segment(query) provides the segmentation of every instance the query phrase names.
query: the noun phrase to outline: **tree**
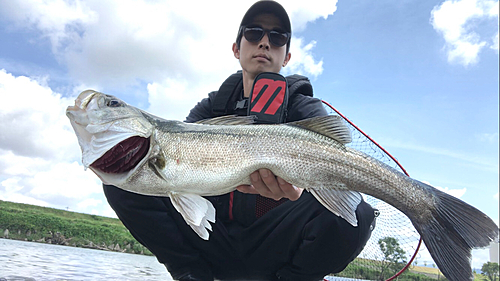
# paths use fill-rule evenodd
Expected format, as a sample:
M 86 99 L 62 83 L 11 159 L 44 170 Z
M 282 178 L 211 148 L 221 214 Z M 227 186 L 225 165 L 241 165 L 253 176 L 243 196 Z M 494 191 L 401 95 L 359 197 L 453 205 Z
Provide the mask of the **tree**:
M 402 264 L 406 263 L 405 258 L 405 252 L 400 246 L 398 240 L 392 237 L 387 237 L 379 239 L 378 243 L 381 250 L 384 256 L 384 257 L 381 263 L 381 273 L 379 279 L 384 280 L 386 279 L 385 275 L 394 274 L 398 272 L 402 268 Z
M 481 269 L 483 275 L 486 275 L 487 277 L 490 281 L 494 281 L 498 280 L 499 272 L 499 264 L 494 262 L 486 262 L 488 263 L 484 263 Z

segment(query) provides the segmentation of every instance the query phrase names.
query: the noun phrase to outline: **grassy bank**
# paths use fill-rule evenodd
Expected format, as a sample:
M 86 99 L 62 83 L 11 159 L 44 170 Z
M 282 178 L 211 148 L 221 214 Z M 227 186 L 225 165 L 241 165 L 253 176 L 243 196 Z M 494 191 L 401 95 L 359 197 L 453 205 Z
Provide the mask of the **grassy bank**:
M 104 217 L 72 212 L 56 209 L 3 201 L 0 200 L 0 237 L 19 240 L 38 242 L 96 249 L 109 250 L 131 253 L 152 255 L 149 251 L 134 239 L 129 232 L 118 219 Z
M 341 273 L 335 274 L 335 276 L 353 278 L 357 278 L 367 280 L 385 280 L 391 277 L 404 266 L 404 265 L 397 266 L 397 271 L 393 271 L 389 270 L 385 271 L 384 270 L 385 274 L 381 275 L 381 262 L 379 261 L 356 258 L 352 263 L 347 266 Z M 399 276 L 397 280 L 402 281 L 402 280 L 415 281 L 427 281 L 446 280 L 441 273 L 440 279 L 438 279 L 438 275 L 427 274 L 424 272 L 417 270 L 407 270 Z
M 371 260 L 359 258 L 357 258 L 340 273 L 334 274 L 333 275 L 341 277 L 355 278 L 367 280 L 385 280 L 388 278 L 393 276 L 397 272 L 391 272 L 384 275 L 383 279 L 379 279 L 381 275 L 380 270 L 380 261 Z M 443 281 L 447 280 L 439 269 L 413 265 L 394 280 L 402 281 L 404 280 L 411 281 Z M 487 278 L 481 274 L 477 274 L 473 272 L 474 281 L 487 281 Z M 402 268 L 404 266 L 399 266 L 398 270 Z

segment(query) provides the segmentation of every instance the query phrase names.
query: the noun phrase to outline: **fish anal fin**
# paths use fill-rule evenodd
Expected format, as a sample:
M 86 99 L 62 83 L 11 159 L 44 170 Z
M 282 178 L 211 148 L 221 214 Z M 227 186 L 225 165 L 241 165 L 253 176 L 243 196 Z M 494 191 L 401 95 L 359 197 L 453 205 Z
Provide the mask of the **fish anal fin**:
M 334 139 L 343 144 L 349 144 L 352 140 L 351 135 L 351 131 L 342 117 L 335 115 L 330 115 L 326 116 L 315 117 L 293 122 L 286 124 L 300 127 L 304 129 L 312 131 L 328 137 Z
M 323 206 L 336 215 L 343 218 L 354 227 L 358 225 L 355 211 L 362 199 L 361 194 L 357 192 L 341 189 L 308 189 L 313 195 Z
M 186 222 L 202 239 L 207 240 L 209 239 L 209 235 L 208 230 L 212 229 L 209 222 L 215 223 L 215 209 L 210 201 L 196 194 L 180 193 L 171 193 L 169 196 L 174 207 L 182 216 Z

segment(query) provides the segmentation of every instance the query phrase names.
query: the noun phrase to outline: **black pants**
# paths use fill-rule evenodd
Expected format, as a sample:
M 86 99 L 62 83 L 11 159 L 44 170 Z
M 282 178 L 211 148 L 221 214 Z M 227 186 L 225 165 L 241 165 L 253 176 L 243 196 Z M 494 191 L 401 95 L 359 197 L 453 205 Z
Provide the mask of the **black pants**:
M 343 219 L 336 216 L 326 209 L 308 192 L 304 192 L 299 200 L 287 202 L 273 209 L 248 226 L 218 217 L 208 241 L 201 239 L 186 223 L 170 202 L 169 197 L 150 197 L 127 192 L 116 187 L 104 185 L 104 191 L 109 203 L 125 226 L 129 229 L 133 236 L 156 256 L 159 262 L 164 264 L 175 280 L 189 274 L 202 280 L 227 279 L 263 280 L 319 280 L 327 274 L 341 271 L 360 253 L 371 234 L 370 226 L 374 219 L 374 212 L 370 205 L 363 201 L 356 210 L 359 227 L 353 227 Z

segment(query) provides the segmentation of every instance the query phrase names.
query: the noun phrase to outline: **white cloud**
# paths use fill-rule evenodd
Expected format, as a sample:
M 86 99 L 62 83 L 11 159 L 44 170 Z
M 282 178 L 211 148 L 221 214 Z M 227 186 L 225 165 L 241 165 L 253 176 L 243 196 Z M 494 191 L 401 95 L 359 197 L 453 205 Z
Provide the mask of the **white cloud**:
M 104 203 L 106 204 L 99 206 L 102 207 L 97 210 L 98 209 L 93 209 L 92 214 L 100 215 L 113 218 L 118 218 L 115 212 L 109 205 L 110 204 Z
M 118 91 L 147 85 L 149 107 L 142 107 L 163 117 L 182 120 L 194 104 L 213 90 L 217 90 L 223 80 L 240 68 L 238 61 L 234 58 L 231 50 L 241 18 L 255 0 L 239 1 L 237 6 L 234 1 L 198 1 L 194 10 L 193 3 L 187 1 L 110 0 L 105 1 L 89 0 L 50 0 L 46 1 L 26 0 L 0 1 L 0 16 L 3 26 L 13 32 L 29 32 L 36 35 L 30 43 L 35 45 L 49 43 L 52 53 L 62 67 L 70 72 L 73 85 L 80 85 L 62 95 L 49 87 L 50 76 L 38 77 L 15 76 L 5 70 L 0 70 L 0 186 L 0 199 L 94 213 L 116 216 L 105 201 L 98 178 L 89 171 L 85 172 L 80 164 L 81 155 L 77 140 L 65 114 L 66 107 L 74 103 L 75 91 L 91 85 L 96 89 L 114 89 Z M 295 2 L 284 2 L 293 23 L 294 31 L 303 30 L 308 22 L 331 15 L 336 9 L 336 1 L 324 0 L 313 3 Z M 293 37 L 292 42 L 292 67 L 303 74 L 317 76 L 322 73 L 322 62 L 314 59 L 314 41 L 307 43 L 303 39 Z M 220 6 L 231 10 L 220 17 Z
M 220 82 L 239 67 L 231 52 L 231 46 L 235 39 L 238 26 L 244 13 L 254 2 L 253 0 L 239 1 L 237 6 L 231 1 L 198 1 L 194 10 L 191 2 L 181 1 L 148 1 L 144 0 L 74 1 L 53 0 L 40 2 L 36 1 L 7 1 L 11 4 L 0 4 L 0 8 L 17 27 L 29 27 L 39 31 L 43 37 L 49 38 L 55 56 L 63 63 L 67 65 L 70 72 L 84 84 L 111 85 L 115 87 L 137 84 L 142 81 L 148 83 L 160 83 L 167 79 L 187 81 L 191 84 L 201 84 L 214 80 Z M 313 4 L 301 2 L 282 2 L 288 11 L 295 30 L 303 30 L 308 22 L 327 17 L 336 11 L 336 1 L 316 0 Z M 307 74 L 318 75 L 318 65 L 311 60 L 311 45 L 293 37 L 292 44 L 298 54 L 291 59 Z M 213 16 L 219 13 L 219 7 L 227 7 L 232 10 L 221 16 Z M 300 53 L 308 54 L 303 57 Z
M 434 186 L 438 189 L 442 191 L 455 197 L 460 198 L 466 193 L 466 188 L 458 189 L 451 189 L 447 187 L 442 188 L 444 187 Z
M 432 186 L 441 191 L 453 196 L 457 198 L 461 198 L 466 192 L 467 190 L 466 188 L 458 189 L 451 189 L 447 187 L 445 187 L 435 186 L 430 183 L 426 181 L 421 181 L 424 183 Z
M 166 79 L 159 83 L 152 83 L 147 85 L 148 95 L 148 99 L 150 106 L 147 110 L 149 112 L 167 119 L 180 120 L 184 120 L 192 107 L 203 98 L 207 97 L 209 92 L 218 88 L 220 82 L 206 81 L 205 85 L 193 84 L 184 79 L 173 80 L 175 79 Z
M 494 50 L 495 50 L 498 55 L 499 49 L 499 34 L 497 31 L 497 34 L 493 36 L 492 40 L 493 42 L 493 44 L 489 47 Z
M 54 163 L 46 171 L 40 171 L 26 181 L 26 183 L 32 187 L 30 193 L 41 198 L 49 198 L 60 197 L 78 199 L 84 198 L 92 194 L 102 192 L 102 187 L 100 181 L 90 170 L 86 171 L 83 171 L 82 166 L 76 162 L 68 163 Z
M 78 148 L 73 131 L 65 115 L 65 108 L 72 103 L 72 99 L 64 98 L 51 90 L 43 79 L 37 81 L 24 76 L 16 77 L 0 69 L 0 116 L 2 120 L 0 124 L 0 149 L 10 151 L 19 156 L 40 157 L 44 159 L 67 158 L 74 158 L 78 156 Z
M 489 248 L 484 248 L 486 249 L 473 249 L 472 252 L 472 258 L 471 262 L 472 268 L 477 269 L 481 269 L 484 263 L 485 263 L 490 260 L 490 256 L 489 252 L 490 252 Z
M 311 0 L 306 2 L 300 1 L 287 1 L 286 4 L 283 0 L 283 5 L 287 10 L 287 12 L 291 18 L 293 30 L 295 32 L 300 32 L 306 28 L 307 23 L 311 21 L 311 16 L 314 16 L 316 18 L 326 18 L 334 13 L 337 9 L 337 0 L 323 1 L 325 0 Z
M 34 79 L 22 76 L 15 77 L 4 70 L 0 70 L 0 127 L 1 134 L 0 139 L 0 199 L 10 201 L 62 208 L 69 206 L 77 205 L 79 201 L 93 194 L 98 194 L 102 193 L 101 185 L 97 177 L 89 171 L 85 172 L 83 166 L 77 162 L 81 157 L 80 149 L 75 135 L 65 114 L 66 107 L 73 103 L 73 99 L 66 98 L 52 91 L 46 84 L 46 79 Z
M 292 44 L 290 49 L 290 53 L 293 54 L 289 63 L 282 71 L 286 74 L 291 74 L 295 73 L 305 75 L 309 75 L 315 77 L 319 76 L 323 71 L 323 61 L 316 62 L 312 51 L 316 44 L 316 41 L 312 41 L 308 44 L 304 44 L 303 38 L 293 38 Z
M 479 58 L 479 54 L 484 47 L 488 46 L 494 49 L 498 49 L 498 41 L 491 40 L 495 31 L 498 38 L 497 21 L 498 23 L 498 1 L 486 0 L 447 0 L 432 10 L 430 21 L 436 31 L 443 35 L 446 43 L 445 49 L 448 55 L 448 61 L 451 63 L 458 63 L 466 66 L 477 63 Z M 491 25 L 491 28 L 484 28 L 479 24 L 484 21 Z M 492 32 L 485 36 L 484 32 Z
M 10 178 L 0 183 L 0 200 L 21 203 L 35 205 L 48 207 L 47 206 L 51 205 L 48 202 L 34 198 L 30 196 L 27 196 L 19 192 L 20 188 L 17 184 L 20 178 Z
M 241 19 L 254 0 L 239 1 L 237 6 L 231 1 L 212 1 L 196 2 L 197 8 L 193 9 L 191 2 L 181 1 L 112 0 L 106 1 L 73 1 L 53 0 L 44 2 L 32 1 L 10 1 L 0 4 L 1 13 L 18 28 L 29 28 L 39 31 L 42 37 L 49 38 L 54 55 L 81 84 L 90 85 L 97 89 L 112 88 L 116 91 L 141 83 L 147 84 L 149 108 L 144 108 L 163 117 L 183 120 L 191 107 L 211 91 L 216 90 L 225 79 L 240 68 L 238 61 L 234 57 L 231 50 Z M 315 0 L 314 3 L 294 2 L 282 2 L 288 11 L 295 31 L 304 30 L 308 22 L 327 17 L 336 11 L 336 1 Z M 322 60 L 316 61 L 313 53 L 316 42 L 312 41 L 308 43 L 301 38 L 293 37 L 291 46 L 292 58 L 289 65 L 283 71 L 287 74 L 296 73 L 316 77 L 323 72 Z M 225 13 L 223 17 L 214 16 L 218 11 L 218 7 L 230 7 L 231 12 Z M 34 146 L 22 145 L 25 150 Z M 18 130 L 25 131 L 26 127 Z
M 4 19 L 12 21 L 18 27 L 28 27 L 36 29 L 42 32 L 43 36 L 49 39 L 51 43 L 53 51 L 57 52 L 65 42 L 72 41 L 81 31 L 80 27 L 96 20 L 96 14 L 87 6 L 85 1 L 72 1 L 70 2 L 62 0 L 45 1 L 27 0 L 21 1 L 2 1 L 1 5 L 0 14 Z M 67 25 L 71 22 L 71 26 Z
M 2 200 L 14 201 L 18 202 L 19 198 L 24 198 L 21 202 L 25 203 L 27 197 L 31 199 L 29 200 L 44 202 L 44 205 L 50 204 L 61 207 L 66 204 L 75 205 L 82 199 L 93 194 L 97 194 L 102 193 L 102 188 L 100 182 L 96 176 L 89 171 L 84 172 L 82 166 L 75 162 L 69 163 L 48 162 L 42 166 L 34 166 L 30 174 L 18 175 L 11 175 L 6 171 L 0 171 L 2 178 L 7 178 L 0 184 L 0 196 Z M 15 197 L 19 195 L 23 197 Z
M 89 207 L 94 207 L 99 205 L 102 204 L 102 200 L 100 200 L 92 198 L 88 198 L 78 203 L 77 206 L 80 209 L 85 209 Z

